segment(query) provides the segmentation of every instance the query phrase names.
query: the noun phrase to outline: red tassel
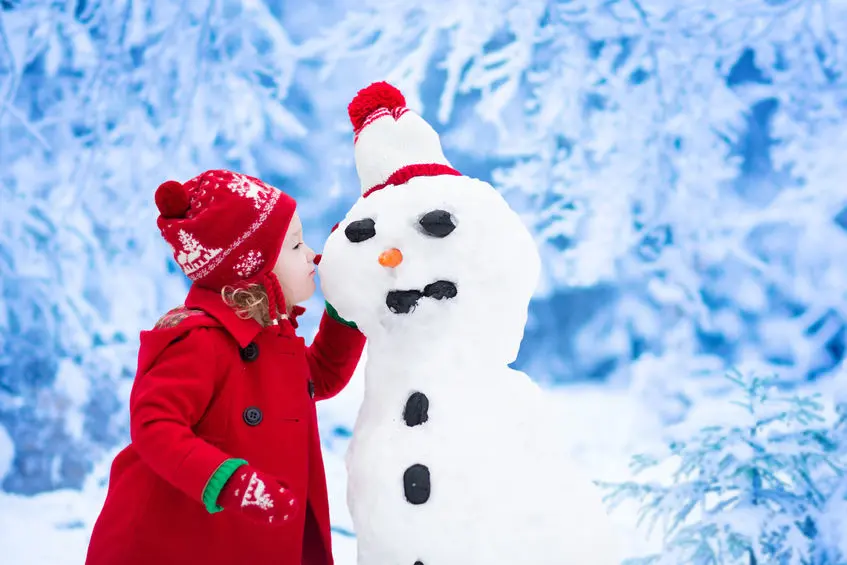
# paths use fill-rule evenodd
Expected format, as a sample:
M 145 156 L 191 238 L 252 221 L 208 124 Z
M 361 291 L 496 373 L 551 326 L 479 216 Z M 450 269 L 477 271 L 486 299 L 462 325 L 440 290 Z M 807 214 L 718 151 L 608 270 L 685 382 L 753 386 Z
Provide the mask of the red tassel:
M 264 276 L 264 280 L 269 302 L 268 306 L 271 323 L 277 325 L 279 324 L 280 312 L 285 312 L 286 308 L 285 299 L 278 279 L 273 272 L 269 272 Z
M 307 310 L 300 305 L 296 305 L 292 308 L 292 312 L 289 318 L 290 322 L 295 329 L 297 329 L 299 325 L 297 321 L 297 317 L 303 314 Z

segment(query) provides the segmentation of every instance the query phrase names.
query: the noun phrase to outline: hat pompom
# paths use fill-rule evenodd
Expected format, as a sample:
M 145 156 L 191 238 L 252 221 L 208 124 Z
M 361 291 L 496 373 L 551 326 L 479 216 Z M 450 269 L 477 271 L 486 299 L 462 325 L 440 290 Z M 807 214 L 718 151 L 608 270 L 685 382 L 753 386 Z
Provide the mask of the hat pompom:
M 190 201 L 188 193 L 184 186 L 179 181 L 169 180 L 161 184 L 157 189 L 155 195 L 155 201 L 162 217 L 167 218 L 182 218 L 190 207 Z
M 348 106 L 348 113 L 355 132 L 360 130 L 369 116 L 375 111 L 382 108 L 389 110 L 405 106 L 406 102 L 402 93 L 396 88 L 385 81 L 374 83 L 359 91 Z

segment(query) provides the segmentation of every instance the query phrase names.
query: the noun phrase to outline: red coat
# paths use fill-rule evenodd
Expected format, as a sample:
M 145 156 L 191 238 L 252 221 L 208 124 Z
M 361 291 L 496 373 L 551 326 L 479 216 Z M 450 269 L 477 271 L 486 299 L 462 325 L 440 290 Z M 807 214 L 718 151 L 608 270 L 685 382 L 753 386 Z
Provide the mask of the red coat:
M 130 399 L 131 444 L 119 453 L 112 464 L 108 494 L 92 533 L 86 565 L 332 565 L 328 500 L 314 401 L 332 397 L 348 383 L 360 357 L 366 338 L 358 331 L 341 324 L 324 313 L 314 343 L 307 348 L 290 323 L 265 329 L 253 320 L 241 320 L 214 292 L 192 287 L 184 307 L 151 330 L 142 332 L 137 374 Z M 228 510 L 210 514 L 200 500 L 207 482 L 219 465 L 228 458 L 242 458 L 258 469 L 275 477 L 295 491 L 301 509 L 293 520 L 280 527 L 263 526 Z

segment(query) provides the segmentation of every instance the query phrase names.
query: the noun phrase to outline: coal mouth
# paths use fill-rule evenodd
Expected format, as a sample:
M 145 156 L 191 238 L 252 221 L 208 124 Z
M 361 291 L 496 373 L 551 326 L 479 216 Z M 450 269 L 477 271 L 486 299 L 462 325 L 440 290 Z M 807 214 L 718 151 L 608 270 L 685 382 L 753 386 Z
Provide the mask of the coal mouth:
M 389 292 L 386 299 L 386 305 L 394 314 L 406 314 L 414 311 L 420 299 L 425 298 L 432 298 L 438 300 L 454 298 L 457 294 L 457 288 L 456 284 L 449 281 L 440 280 L 429 284 L 422 290 L 397 290 Z

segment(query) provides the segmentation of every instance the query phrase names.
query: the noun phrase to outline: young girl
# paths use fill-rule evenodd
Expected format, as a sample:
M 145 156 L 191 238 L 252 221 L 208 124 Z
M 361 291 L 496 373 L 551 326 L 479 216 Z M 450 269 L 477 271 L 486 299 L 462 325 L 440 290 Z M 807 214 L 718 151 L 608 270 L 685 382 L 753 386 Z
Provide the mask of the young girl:
M 255 178 L 226 171 L 211 170 L 183 184 L 168 180 L 157 189 L 158 227 L 174 251 L 174 258 L 192 282 L 185 304 L 164 316 L 151 331 L 142 331 L 137 373 L 130 399 L 130 444 L 114 459 L 106 501 L 92 532 L 86 565 L 301 565 L 332 565 L 327 493 L 314 402 L 334 396 L 347 384 L 359 360 L 365 340 L 354 324 L 340 319 L 328 303 L 312 346 L 296 335 L 296 317 L 305 310 L 295 304 L 309 298 L 315 290 L 315 254 L 302 240 L 302 228 L 291 197 Z

